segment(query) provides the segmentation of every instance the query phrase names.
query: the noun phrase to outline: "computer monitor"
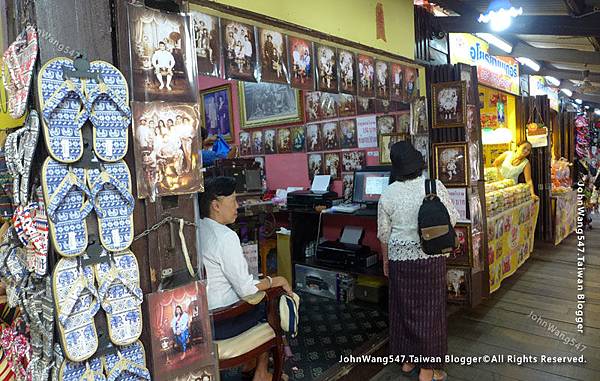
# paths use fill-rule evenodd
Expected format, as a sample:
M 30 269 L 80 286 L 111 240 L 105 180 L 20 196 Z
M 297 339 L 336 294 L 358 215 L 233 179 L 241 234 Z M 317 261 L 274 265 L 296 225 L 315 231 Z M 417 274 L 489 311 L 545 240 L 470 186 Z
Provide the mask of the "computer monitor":
M 388 185 L 391 172 L 390 168 L 381 167 L 367 168 L 354 172 L 353 191 L 353 203 L 374 204 L 378 202 L 381 195 Z

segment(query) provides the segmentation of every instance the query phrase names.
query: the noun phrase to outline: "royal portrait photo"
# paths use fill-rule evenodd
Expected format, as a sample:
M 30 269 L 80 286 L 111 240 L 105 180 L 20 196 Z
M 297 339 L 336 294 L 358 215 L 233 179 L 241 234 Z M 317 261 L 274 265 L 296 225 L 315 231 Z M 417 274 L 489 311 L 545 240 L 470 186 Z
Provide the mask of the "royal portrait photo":
M 313 43 L 307 40 L 295 37 L 289 36 L 288 39 L 289 59 L 291 64 L 291 75 L 290 82 L 292 87 L 304 90 L 311 91 L 315 89 L 312 58 L 313 56 Z
M 388 62 L 377 60 L 375 64 L 376 93 L 376 97 L 382 99 L 389 100 L 390 98 L 389 73 L 390 69 L 390 65 Z
M 323 151 L 323 142 L 321 126 L 318 124 L 310 124 L 306 126 L 306 147 L 308 152 Z
M 222 40 L 223 48 L 225 74 L 226 78 L 255 82 L 256 78 L 255 74 L 257 57 L 256 52 L 256 35 L 254 26 L 239 22 L 225 19 L 221 19 Z
M 324 175 L 323 166 L 323 154 L 319 153 L 314 154 L 308 154 L 308 171 L 309 179 L 312 181 L 315 175 Z
M 258 28 L 260 60 L 261 64 L 261 81 L 279 83 L 284 84 L 288 83 L 288 61 L 285 36 L 279 32 L 267 29 Z
M 221 48 L 219 34 L 219 21 L 217 17 L 197 12 L 191 12 L 192 22 L 192 27 L 195 43 L 195 49 L 196 53 L 198 74 L 203 75 L 215 76 L 217 77 L 221 76 L 221 70 L 220 66 L 221 60 Z
M 370 98 L 375 96 L 375 65 L 374 60 L 372 57 L 361 54 L 358 54 L 358 95 L 362 97 L 366 97 Z
M 356 79 L 357 75 L 356 70 L 356 64 L 355 53 L 350 51 L 344 50 L 339 50 L 339 56 L 340 92 L 343 93 L 355 95 L 357 91 L 357 83 Z
M 336 48 L 317 44 L 316 46 L 317 76 L 318 83 L 317 90 L 325 92 L 332 92 L 337 93 L 338 89 L 338 83 L 337 60 Z
M 218 87 L 204 90 L 201 93 L 202 114 L 204 125 L 207 130 L 209 137 L 215 137 L 220 135 L 227 140 L 231 140 L 233 117 L 232 119 L 231 96 L 231 89 L 229 84 Z
M 302 102 L 300 96 L 300 91 L 283 84 L 276 84 L 263 82 L 259 83 L 243 82 L 238 82 L 238 89 L 240 112 L 240 123 L 242 128 L 249 128 L 278 125 L 302 121 Z

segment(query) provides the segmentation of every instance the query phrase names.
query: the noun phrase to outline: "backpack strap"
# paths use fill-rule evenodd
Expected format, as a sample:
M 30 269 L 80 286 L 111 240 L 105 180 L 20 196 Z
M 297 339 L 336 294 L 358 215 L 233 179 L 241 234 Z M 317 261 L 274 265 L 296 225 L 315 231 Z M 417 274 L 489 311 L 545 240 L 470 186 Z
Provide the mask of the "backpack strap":
M 437 195 L 436 192 L 436 184 L 435 180 L 427 179 L 425 181 L 425 195 L 427 196 L 431 194 L 433 195 Z

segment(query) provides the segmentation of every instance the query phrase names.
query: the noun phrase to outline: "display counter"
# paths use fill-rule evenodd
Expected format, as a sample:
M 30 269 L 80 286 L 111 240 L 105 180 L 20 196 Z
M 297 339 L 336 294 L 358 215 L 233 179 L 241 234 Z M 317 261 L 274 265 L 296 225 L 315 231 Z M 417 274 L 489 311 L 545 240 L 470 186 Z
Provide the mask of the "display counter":
M 529 200 L 487 218 L 488 240 L 488 254 L 490 289 L 490 294 L 500 287 L 502 281 L 513 274 L 528 258 L 533 249 L 536 224 L 539 211 L 539 201 Z
M 554 244 L 558 245 L 575 230 L 576 226 L 577 210 L 577 194 L 575 190 L 571 190 L 561 193 L 553 193 L 551 198 L 552 202 L 552 211 L 554 231 Z

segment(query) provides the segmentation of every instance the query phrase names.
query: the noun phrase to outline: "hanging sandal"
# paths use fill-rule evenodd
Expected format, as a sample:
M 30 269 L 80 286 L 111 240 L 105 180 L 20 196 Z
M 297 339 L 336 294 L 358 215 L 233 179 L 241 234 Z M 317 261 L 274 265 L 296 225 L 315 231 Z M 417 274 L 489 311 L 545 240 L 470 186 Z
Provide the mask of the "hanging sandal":
M 106 313 L 109 337 L 114 344 L 122 346 L 131 344 L 139 338 L 142 332 L 142 312 L 141 305 L 143 301 L 143 293 L 139 285 L 139 271 L 137 259 L 130 250 L 113 254 L 111 260 L 95 265 L 95 274 L 99 286 L 98 294 L 101 305 Z
M 93 146 L 96 156 L 104 162 L 114 162 L 122 159 L 128 151 L 128 129 L 131 122 L 131 111 L 129 107 L 129 97 L 127 81 L 121 72 L 115 66 L 103 61 L 92 61 L 90 65 L 90 71 L 99 73 L 100 83 L 90 80 L 86 82 L 87 107 L 90 112 L 90 120 L 93 125 Z
M 96 328 L 94 324 L 94 317 L 100 307 L 98 296 L 94 283 L 94 274 L 91 266 L 79 267 L 79 258 L 61 258 L 55 267 L 53 275 L 54 304 L 58 318 L 57 324 L 65 356 L 71 361 L 77 362 L 89 359 L 96 351 L 98 347 L 98 338 Z
M 115 354 L 106 355 L 103 361 L 107 376 L 107 381 L 114 381 L 125 380 L 138 381 L 145 380 L 150 381 L 151 377 L 145 362 L 145 351 L 143 345 L 139 340 L 130 345 L 120 348 L 118 352 Z
M 95 358 L 85 362 L 72 362 L 65 359 L 62 363 L 59 372 L 58 381 L 106 381 L 106 377 L 103 373 L 103 369 L 102 360 Z
M 4 149 L 0 149 L 0 218 L 5 219 L 10 219 L 13 214 L 13 182 L 12 177 L 9 172 L 6 161 L 5 153 Z

